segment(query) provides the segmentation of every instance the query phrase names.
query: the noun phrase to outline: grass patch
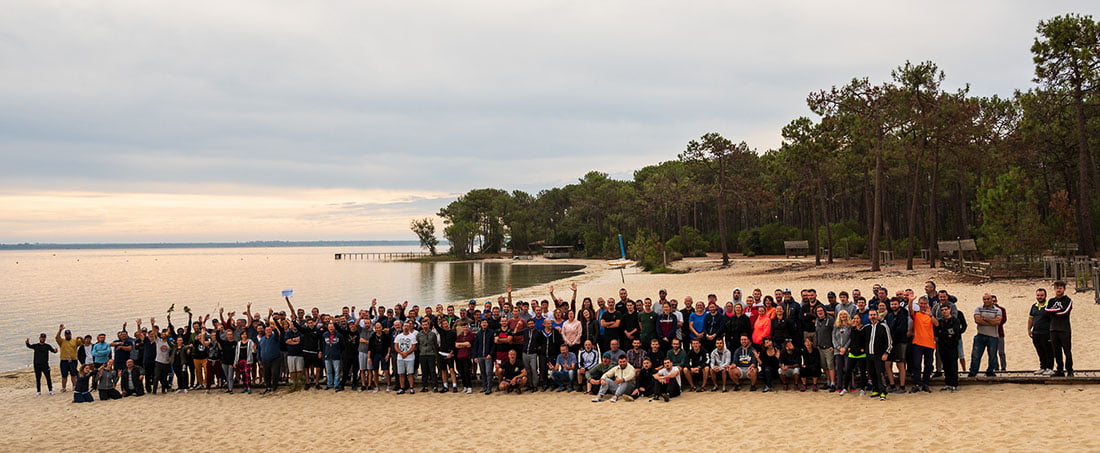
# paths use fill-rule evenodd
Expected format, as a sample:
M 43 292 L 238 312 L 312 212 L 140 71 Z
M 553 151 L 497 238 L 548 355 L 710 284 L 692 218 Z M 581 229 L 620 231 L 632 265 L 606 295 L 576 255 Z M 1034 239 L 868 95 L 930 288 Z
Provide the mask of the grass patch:
M 676 269 L 665 267 L 658 267 L 649 272 L 652 274 L 681 274 L 688 273 L 688 270 L 684 270 Z

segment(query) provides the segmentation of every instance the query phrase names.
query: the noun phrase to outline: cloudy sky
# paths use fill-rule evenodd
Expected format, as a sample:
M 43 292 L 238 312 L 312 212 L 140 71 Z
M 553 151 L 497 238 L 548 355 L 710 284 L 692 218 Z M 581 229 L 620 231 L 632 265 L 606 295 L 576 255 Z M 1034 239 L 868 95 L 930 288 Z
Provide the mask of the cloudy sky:
M 1089 12 L 1089 2 L 982 1 L 960 2 L 650 2 L 646 1 L 418 2 L 413 1 L 325 2 L 270 1 L 194 2 L 101 1 L 67 2 L 6 1 L 0 29 L 0 242 L 119 242 L 360 239 L 415 239 L 408 229 L 409 219 L 432 214 L 462 192 L 482 186 L 536 191 L 568 183 L 594 168 L 625 179 L 639 167 L 674 158 L 688 140 L 713 130 L 762 151 L 778 145 L 780 128 L 796 116 L 807 115 L 806 94 L 864 75 L 881 82 L 904 60 L 933 60 L 948 73 L 947 88 L 971 84 L 974 95 L 1006 94 L 1031 85 L 1030 47 L 1038 20 L 1069 12 Z

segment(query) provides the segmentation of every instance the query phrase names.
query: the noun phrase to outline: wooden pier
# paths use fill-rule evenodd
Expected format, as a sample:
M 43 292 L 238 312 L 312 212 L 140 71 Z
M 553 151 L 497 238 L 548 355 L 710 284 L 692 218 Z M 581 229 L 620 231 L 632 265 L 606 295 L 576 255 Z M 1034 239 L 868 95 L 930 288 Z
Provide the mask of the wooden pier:
M 428 252 L 351 252 L 347 253 L 335 253 L 335 260 L 349 260 L 353 259 L 374 260 L 389 260 L 414 258 L 430 256 Z

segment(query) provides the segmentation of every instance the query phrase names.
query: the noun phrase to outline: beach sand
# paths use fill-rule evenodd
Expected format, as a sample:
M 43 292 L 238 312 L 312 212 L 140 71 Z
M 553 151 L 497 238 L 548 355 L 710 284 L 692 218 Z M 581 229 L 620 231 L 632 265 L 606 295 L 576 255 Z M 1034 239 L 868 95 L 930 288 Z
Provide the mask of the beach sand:
M 100 450 L 158 447 L 227 449 L 247 451 L 296 449 L 305 444 L 340 451 L 358 449 L 515 451 L 545 448 L 564 451 L 634 449 L 713 451 L 734 449 L 811 450 L 865 449 L 898 450 L 1012 450 L 1050 448 L 1100 451 L 1100 436 L 1087 427 L 1087 420 L 1100 420 L 1100 385 L 962 385 L 959 392 L 891 396 L 888 402 L 826 393 L 689 393 L 668 403 L 644 401 L 594 404 L 579 394 L 469 395 L 301 392 L 272 395 L 170 394 L 78 405 L 71 404 L 71 393 L 33 397 L 33 375 L 22 371 L 0 375 L 0 399 L 6 414 L 0 433 L 3 451 L 45 451 L 76 447 Z M 1051 287 L 1045 280 L 977 282 L 940 270 L 905 271 L 901 261 L 879 273 L 866 272 L 866 263 L 843 263 L 816 268 L 807 260 L 737 260 L 729 269 L 718 269 L 712 260 L 693 259 L 675 265 L 698 269 L 688 274 L 649 275 L 630 268 L 624 271 L 626 282 L 603 262 L 575 260 L 590 266 L 583 275 L 555 283 L 558 297 L 569 297 L 568 283 L 578 282 L 581 297 L 613 296 L 624 286 L 634 298 L 653 296 L 664 287 L 677 300 L 688 294 L 698 300 L 713 292 L 726 301 L 735 286 L 748 293 L 759 286 L 766 294 L 777 288 L 816 288 L 819 293 L 859 288 L 866 294 L 873 283 L 919 290 L 929 278 L 959 298 L 961 311 L 970 314 L 984 292 L 996 294 L 1008 311 L 1007 354 L 1009 370 L 1033 370 L 1039 366 L 1026 331 L 1027 313 L 1035 287 Z M 1076 302 L 1072 322 L 1078 333 L 1092 329 L 1100 315 L 1090 293 L 1075 294 L 1068 290 Z M 1078 370 L 1097 369 L 1098 339 L 1079 333 L 1074 339 L 1075 363 Z M 517 290 L 514 298 L 547 298 L 546 287 Z M 971 331 L 965 337 L 969 357 Z

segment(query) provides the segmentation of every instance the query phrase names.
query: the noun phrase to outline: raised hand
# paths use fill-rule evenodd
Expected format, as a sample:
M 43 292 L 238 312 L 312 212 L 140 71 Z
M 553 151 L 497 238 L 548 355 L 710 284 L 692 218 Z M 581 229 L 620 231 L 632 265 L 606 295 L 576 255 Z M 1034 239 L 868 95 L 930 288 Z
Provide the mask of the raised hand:
M 511 293 L 512 291 L 512 285 L 510 284 L 507 285 L 507 289 L 506 291 L 507 293 Z
M 549 285 L 549 291 L 552 293 L 554 290 L 554 285 Z
M 371 302 L 371 305 L 374 306 L 377 304 L 377 299 L 375 298 L 373 298 Z
M 577 284 L 574 282 L 575 283 L 571 283 L 571 290 L 574 292 L 578 291 L 577 290 Z

